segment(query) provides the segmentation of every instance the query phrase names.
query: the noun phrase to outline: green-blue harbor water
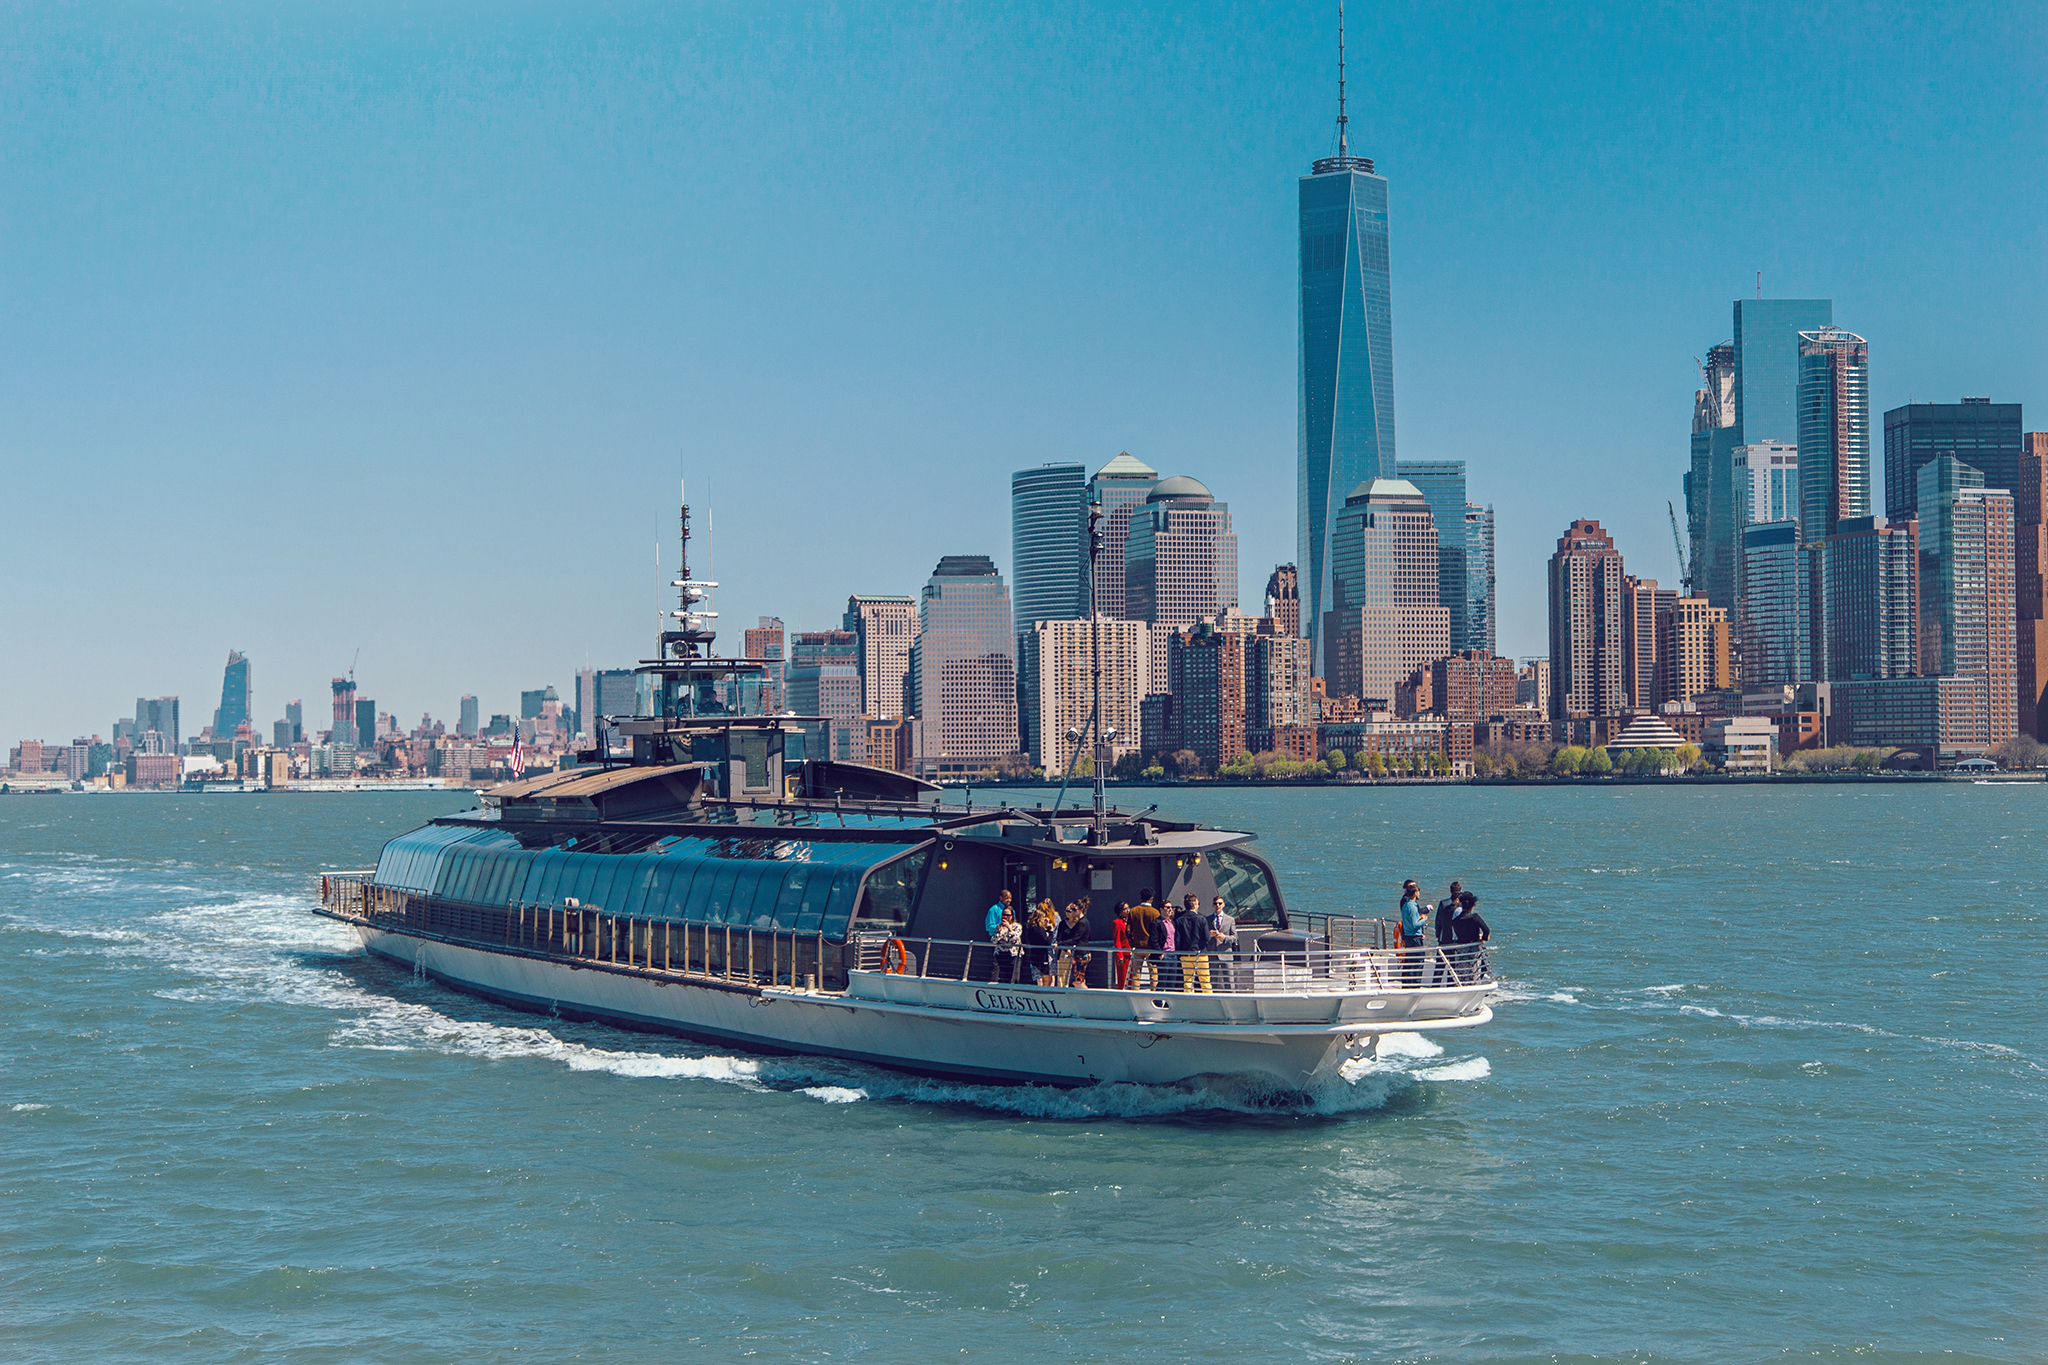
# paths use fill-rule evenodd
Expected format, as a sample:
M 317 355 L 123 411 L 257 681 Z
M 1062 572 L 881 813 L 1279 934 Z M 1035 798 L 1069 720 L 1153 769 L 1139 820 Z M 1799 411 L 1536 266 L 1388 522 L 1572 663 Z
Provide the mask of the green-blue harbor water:
M 0 1357 L 11 1361 L 1038 1360 L 2043 1361 L 2048 1032 L 2039 1018 L 2046 786 L 1941 786 L 1720 791 L 1688 787 L 1119 792 L 1183 816 L 1258 830 L 1297 907 L 1385 913 L 1401 876 L 1478 888 L 1510 983 L 1492 1026 L 1429 1043 L 1415 1037 L 1295 1112 L 1260 1110 L 1231 1088 L 1020 1090 L 931 1082 L 829 1061 L 778 1060 L 528 1016 L 470 1000 L 363 954 L 344 929 L 309 914 L 312 872 L 368 864 L 387 837 L 465 802 L 441 795 L 0 798 Z

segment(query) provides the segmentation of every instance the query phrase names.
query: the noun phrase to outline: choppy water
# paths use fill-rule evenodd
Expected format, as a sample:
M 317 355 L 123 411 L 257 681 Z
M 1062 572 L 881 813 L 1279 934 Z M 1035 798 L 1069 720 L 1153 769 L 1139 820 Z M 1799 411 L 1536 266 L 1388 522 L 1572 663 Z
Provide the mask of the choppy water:
M 1061 1092 L 933 1083 L 837 1063 L 768 1060 L 500 1011 L 364 957 L 340 928 L 307 914 L 310 870 L 368 864 L 384 838 L 452 805 L 446 796 L 4 798 L 0 816 L 0 1357 L 25 1361 L 940 1360 L 2048 1361 L 2043 1330 L 2048 1033 L 2039 1020 L 2046 786 L 1924 788 L 1369 790 L 1157 794 L 1171 812 L 1259 829 L 1298 907 L 1386 911 L 1400 877 L 1477 886 L 1513 983 L 1492 1026 L 1435 1043 L 1411 1035 L 1301 1112 L 1273 1113 L 1230 1091 L 1123 1087 Z

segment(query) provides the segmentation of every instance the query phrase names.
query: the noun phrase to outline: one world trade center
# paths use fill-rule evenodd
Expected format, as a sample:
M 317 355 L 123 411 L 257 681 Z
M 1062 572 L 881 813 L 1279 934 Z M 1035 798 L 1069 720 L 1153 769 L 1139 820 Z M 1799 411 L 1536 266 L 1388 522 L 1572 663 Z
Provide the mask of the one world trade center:
M 1324 658 L 1325 614 L 1333 608 L 1332 551 L 1334 532 L 1346 498 L 1359 484 L 1378 478 L 1396 478 L 1388 240 L 1388 186 L 1367 158 L 1349 155 L 1345 105 L 1342 13 L 1340 8 L 1339 41 L 1340 70 L 1337 155 L 1313 161 L 1311 174 L 1299 179 L 1298 556 L 1302 628 L 1311 641 L 1315 673 L 1327 677 Z

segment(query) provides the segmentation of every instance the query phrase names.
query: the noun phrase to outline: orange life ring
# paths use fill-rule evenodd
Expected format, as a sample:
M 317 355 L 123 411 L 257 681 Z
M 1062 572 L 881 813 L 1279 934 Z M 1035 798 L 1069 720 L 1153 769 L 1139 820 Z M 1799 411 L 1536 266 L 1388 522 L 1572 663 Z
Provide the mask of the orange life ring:
M 888 974 L 904 974 L 907 970 L 908 956 L 907 947 L 900 938 L 892 938 L 885 947 L 882 960 L 882 971 Z

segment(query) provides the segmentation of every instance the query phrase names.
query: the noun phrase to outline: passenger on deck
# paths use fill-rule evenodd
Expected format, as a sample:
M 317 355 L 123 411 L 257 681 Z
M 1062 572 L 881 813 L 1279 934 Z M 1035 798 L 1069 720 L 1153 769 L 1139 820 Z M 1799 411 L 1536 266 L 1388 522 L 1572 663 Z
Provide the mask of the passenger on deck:
M 1454 880 L 1450 883 L 1448 895 L 1437 904 L 1435 911 L 1435 936 L 1439 946 L 1451 945 L 1456 941 L 1452 926 L 1460 907 L 1461 881 Z
M 1116 914 L 1111 926 L 1113 951 L 1110 956 L 1112 989 L 1122 990 L 1128 988 L 1130 976 L 1131 954 L 1129 950 L 1131 945 L 1129 914 L 1131 908 L 1127 902 L 1118 902 L 1115 908 Z
M 1457 971 L 1462 980 L 1470 981 L 1483 974 L 1485 950 L 1482 945 L 1490 940 L 1490 927 L 1477 910 L 1478 897 L 1469 891 L 1464 891 L 1460 898 L 1461 911 L 1453 922 Z
M 1227 911 L 1225 899 L 1219 895 L 1213 898 L 1211 913 L 1205 917 L 1210 946 L 1219 955 L 1212 958 L 1220 977 L 1219 986 L 1225 990 L 1236 990 L 1233 962 L 1236 946 L 1236 920 Z
M 1043 900 L 1027 916 L 1021 935 L 1029 983 L 1044 987 L 1053 985 L 1052 962 L 1052 949 L 1057 933 L 1057 922 L 1051 901 Z
M 1425 955 L 1426 912 L 1420 896 L 1418 883 L 1411 879 L 1403 883 L 1399 911 L 1404 983 L 1412 986 L 1420 984 Z
M 1083 905 L 1071 902 L 1066 908 L 1064 918 L 1058 929 L 1057 940 L 1059 951 L 1056 961 L 1055 980 L 1060 987 L 1086 986 L 1086 973 L 1093 957 L 1085 948 L 1094 941 Z
M 1200 909 L 1200 902 L 1194 893 L 1184 895 L 1183 907 L 1175 918 L 1176 939 L 1182 950 L 1179 956 L 1183 992 L 1213 993 L 1209 957 L 1206 951 L 1210 941 L 1208 924 Z
M 1179 974 L 1177 961 L 1173 957 L 1176 947 L 1176 924 L 1169 903 L 1166 909 L 1155 911 L 1155 918 L 1149 922 L 1153 952 L 1150 956 L 1153 972 L 1153 989 L 1164 991 L 1179 990 Z
M 1021 927 L 1007 903 L 1008 893 L 1004 894 L 1005 903 L 998 905 L 999 919 L 991 934 L 994 956 L 990 983 L 1016 983 L 1022 963 Z
M 1134 954 L 1133 969 L 1128 988 L 1138 990 L 1149 989 L 1157 989 L 1159 977 L 1156 953 L 1163 940 L 1159 933 L 1160 917 L 1158 910 L 1151 904 L 1154 893 L 1149 887 L 1142 891 L 1139 903 L 1132 907 L 1127 917 Z

